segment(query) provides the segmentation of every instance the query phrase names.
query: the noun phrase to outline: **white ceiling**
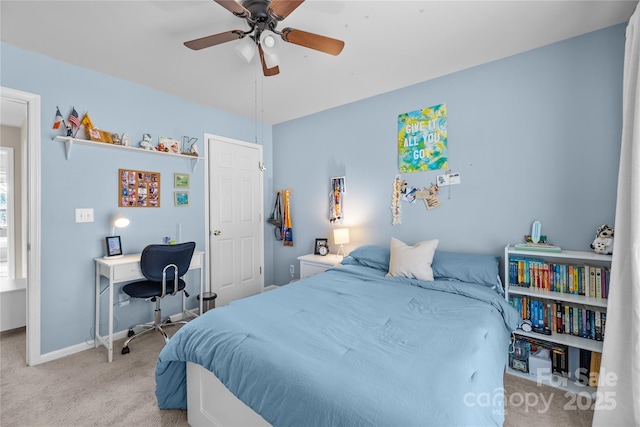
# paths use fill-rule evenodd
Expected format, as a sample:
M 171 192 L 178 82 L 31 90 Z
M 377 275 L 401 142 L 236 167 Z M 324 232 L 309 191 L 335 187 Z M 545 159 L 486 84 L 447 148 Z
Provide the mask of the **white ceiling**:
M 1 0 L 0 5 L 0 32 L 2 41 L 18 47 L 169 93 L 197 103 L 275 124 L 376 95 L 627 21 L 635 9 L 637 1 L 556 1 L 426 1 L 308 0 L 281 22 L 277 28 L 291 27 L 344 40 L 345 48 L 337 57 L 283 42 L 279 43 L 280 75 L 263 78 L 257 61 L 247 65 L 235 51 L 237 40 L 195 52 L 183 46 L 185 41 L 233 29 L 248 29 L 245 23 L 212 0 L 60 1 Z

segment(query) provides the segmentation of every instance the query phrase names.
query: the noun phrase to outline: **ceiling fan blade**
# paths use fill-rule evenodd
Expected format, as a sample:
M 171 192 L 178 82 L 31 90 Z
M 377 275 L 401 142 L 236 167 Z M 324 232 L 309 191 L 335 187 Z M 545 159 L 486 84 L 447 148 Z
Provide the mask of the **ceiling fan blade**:
M 268 68 L 265 61 L 264 54 L 262 47 L 258 45 L 259 54 L 263 70 L 263 74 L 267 77 L 272 76 L 279 74 L 279 68 L 276 64 L 276 67 Z
M 245 18 L 252 14 L 243 6 L 235 0 L 213 0 L 231 12 L 238 17 Z
M 184 45 L 189 48 L 194 50 L 198 50 L 209 47 L 217 45 L 234 40 L 236 40 L 244 37 L 244 33 L 239 30 L 232 30 L 226 32 L 208 36 L 193 40 L 185 42 Z
M 288 28 L 283 29 L 281 36 L 284 41 L 333 55 L 338 55 L 344 47 L 344 43 L 343 41 L 312 33 L 287 27 Z
M 291 13 L 299 6 L 305 1 L 303 0 L 272 0 L 269 6 L 270 13 L 276 20 L 280 21 L 287 17 Z

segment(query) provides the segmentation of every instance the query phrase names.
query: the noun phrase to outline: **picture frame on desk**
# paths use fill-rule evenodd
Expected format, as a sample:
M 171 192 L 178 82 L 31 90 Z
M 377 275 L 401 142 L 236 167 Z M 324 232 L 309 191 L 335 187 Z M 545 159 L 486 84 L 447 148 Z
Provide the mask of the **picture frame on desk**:
M 113 259 L 111 258 L 119 258 L 123 256 L 123 254 L 120 236 L 106 236 L 105 239 L 107 255 L 103 258 Z

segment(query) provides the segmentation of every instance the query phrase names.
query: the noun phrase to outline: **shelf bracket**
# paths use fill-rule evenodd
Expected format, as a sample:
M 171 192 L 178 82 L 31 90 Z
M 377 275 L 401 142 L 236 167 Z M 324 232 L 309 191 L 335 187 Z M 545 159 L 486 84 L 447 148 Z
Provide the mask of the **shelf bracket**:
M 195 159 L 191 159 L 192 173 L 195 173 L 195 171 L 200 159 L 198 158 L 193 158 Z
M 66 159 L 68 160 L 70 159 L 71 151 L 71 150 L 73 146 L 73 139 L 70 138 L 65 140 L 65 145 Z

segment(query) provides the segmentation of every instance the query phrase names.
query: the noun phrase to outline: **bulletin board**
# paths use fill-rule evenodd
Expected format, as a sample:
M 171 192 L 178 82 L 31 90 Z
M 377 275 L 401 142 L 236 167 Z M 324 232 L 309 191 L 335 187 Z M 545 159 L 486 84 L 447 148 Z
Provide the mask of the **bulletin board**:
M 143 207 L 160 208 L 160 173 L 156 172 L 142 171 L 123 169 L 119 169 L 119 197 L 118 207 Z

